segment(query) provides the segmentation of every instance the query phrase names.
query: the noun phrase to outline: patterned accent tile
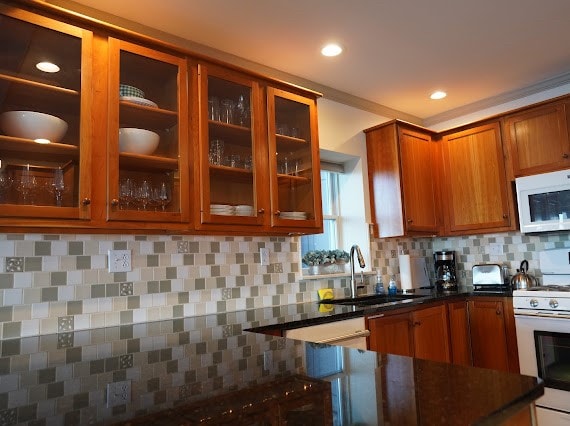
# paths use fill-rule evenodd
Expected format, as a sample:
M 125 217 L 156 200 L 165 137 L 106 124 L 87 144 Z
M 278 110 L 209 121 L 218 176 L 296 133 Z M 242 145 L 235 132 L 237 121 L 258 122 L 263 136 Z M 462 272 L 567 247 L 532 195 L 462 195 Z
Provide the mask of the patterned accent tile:
M 119 368 L 122 369 L 132 368 L 133 366 L 133 354 L 128 354 L 124 355 L 119 356 Z
M 6 263 L 6 272 L 23 272 L 24 268 L 24 258 L 22 257 L 7 257 L 5 261 Z
M 180 253 L 189 253 L 189 248 L 190 250 L 189 243 L 191 242 L 187 241 L 183 240 L 184 241 L 177 241 L 177 252 Z
M 129 296 L 133 295 L 133 283 L 131 282 L 123 282 L 119 284 L 120 292 L 120 296 Z
M 70 315 L 66 316 L 58 317 L 58 332 L 60 333 L 72 331 L 74 330 L 74 316 Z
M 227 300 L 232 298 L 232 289 L 230 288 L 223 288 L 222 291 L 222 300 Z
M 73 347 L 74 343 L 74 333 L 72 332 L 62 332 L 57 334 L 57 348 L 60 349 L 70 348 Z
M 17 411 L 15 408 L 11 408 L 6 410 L 0 411 L 0 425 L 15 425 L 17 422 Z

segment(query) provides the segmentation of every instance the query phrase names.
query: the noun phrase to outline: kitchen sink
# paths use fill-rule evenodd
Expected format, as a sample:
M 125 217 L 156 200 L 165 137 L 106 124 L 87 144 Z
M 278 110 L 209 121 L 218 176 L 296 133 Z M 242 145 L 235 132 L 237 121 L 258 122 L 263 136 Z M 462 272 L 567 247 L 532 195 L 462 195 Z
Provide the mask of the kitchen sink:
M 388 305 L 402 304 L 409 303 L 419 298 L 426 297 L 425 295 L 405 294 L 397 294 L 393 295 L 387 294 L 382 294 L 378 295 L 374 295 L 362 296 L 353 298 L 333 299 L 322 300 L 318 303 L 325 304 L 333 304 L 359 306 Z

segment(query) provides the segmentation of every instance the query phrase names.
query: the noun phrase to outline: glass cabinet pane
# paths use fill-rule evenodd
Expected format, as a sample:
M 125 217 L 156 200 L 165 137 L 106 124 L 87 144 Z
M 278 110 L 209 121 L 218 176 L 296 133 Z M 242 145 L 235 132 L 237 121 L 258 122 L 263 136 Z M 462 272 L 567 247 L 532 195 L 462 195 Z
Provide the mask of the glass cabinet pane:
M 314 157 L 313 140 L 313 127 L 311 121 L 312 113 L 311 108 L 315 105 L 312 100 L 292 95 L 276 90 L 270 90 L 270 94 L 275 94 L 269 100 L 274 103 L 274 116 L 270 118 L 270 132 L 274 130 L 274 136 L 276 157 L 275 170 L 277 177 L 277 206 L 273 206 L 277 219 L 291 221 L 317 220 L 316 208 L 315 188 L 320 188 L 319 182 L 315 181 Z M 319 176 L 317 171 L 317 181 Z
M 187 119 L 183 119 L 181 96 L 185 96 L 185 87 L 180 87 L 185 78 L 181 77 L 184 60 L 111 38 L 112 63 L 116 68 L 111 71 L 116 77 L 111 87 L 112 117 L 118 115 L 112 122 L 113 146 L 110 155 L 118 155 L 118 164 L 113 157 L 113 163 L 119 170 L 111 169 L 111 210 L 109 215 L 111 219 L 134 220 L 178 221 L 182 219 L 182 181 L 186 182 L 186 173 L 181 177 L 181 162 L 187 162 L 186 144 L 185 133 Z
M 253 81 L 234 79 L 208 74 L 206 82 L 207 92 L 207 105 L 201 105 L 208 110 L 204 121 L 207 132 L 202 160 L 205 164 L 203 170 L 204 194 L 202 198 L 202 223 L 232 223 L 257 224 L 262 219 L 258 214 L 258 193 L 256 189 L 256 148 L 253 127 L 252 129 L 253 106 L 257 87 Z
M 19 216 L 65 218 L 84 217 L 79 208 L 81 199 L 90 195 L 85 192 L 80 194 L 80 182 L 89 171 L 79 170 L 81 151 L 82 131 L 81 120 L 82 114 L 89 114 L 87 101 L 82 112 L 82 82 L 90 79 L 90 70 L 84 70 L 83 61 L 84 49 L 90 50 L 91 33 L 59 22 L 42 20 L 42 25 L 33 23 L 37 19 L 33 14 L 21 13 L 28 21 L 0 14 L 0 205 L 0 216 L 13 216 L 16 210 Z M 83 96 L 89 96 L 87 89 Z

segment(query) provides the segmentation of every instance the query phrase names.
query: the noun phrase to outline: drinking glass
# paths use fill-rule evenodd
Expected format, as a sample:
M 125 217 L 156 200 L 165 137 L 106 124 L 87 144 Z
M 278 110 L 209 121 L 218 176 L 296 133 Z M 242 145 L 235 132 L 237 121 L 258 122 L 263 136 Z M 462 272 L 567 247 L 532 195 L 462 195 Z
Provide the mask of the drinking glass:
M 223 161 L 224 147 L 224 141 L 219 139 L 215 139 L 210 141 L 209 162 L 214 165 L 222 165 Z
M 65 188 L 64 180 L 63 171 L 60 166 L 54 170 L 54 176 L 52 185 L 55 197 L 56 206 L 62 206 L 62 201 L 63 195 Z
M 212 96 L 208 98 L 208 118 L 211 120 L 216 121 L 220 121 L 220 106 L 219 101 L 217 97 Z
M 33 204 L 34 201 L 33 196 L 33 192 L 35 189 L 37 183 L 35 177 L 30 173 L 29 164 L 22 169 L 19 183 L 17 187 L 22 197 L 22 204 Z
M 149 203 L 149 201 L 151 197 L 151 187 L 148 181 L 146 180 L 145 179 L 137 189 L 137 200 L 141 207 L 142 205 L 142 210 L 146 210 Z
M 234 112 L 235 104 L 232 100 L 228 99 L 224 99 L 221 101 L 220 114 L 220 119 L 223 123 L 232 124 L 234 123 Z
M 162 211 L 165 211 L 166 207 L 171 201 L 172 197 L 171 196 L 171 192 L 170 187 L 168 184 L 167 186 L 165 182 L 162 182 L 160 189 L 159 196 L 160 203 L 162 208 Z
M 133 189 L 133 183 L 131 179 L 128 178 L 121 180 L 119 188 L 119 194 L 120 208 L 123 209 L 128 210 L 130 205 L 133 200 L 134 196 Z
M 0 169 L 0 202 L 4 202 L 6 194 L 8 194 L 9 191 L 13 183 L 13 179 Z

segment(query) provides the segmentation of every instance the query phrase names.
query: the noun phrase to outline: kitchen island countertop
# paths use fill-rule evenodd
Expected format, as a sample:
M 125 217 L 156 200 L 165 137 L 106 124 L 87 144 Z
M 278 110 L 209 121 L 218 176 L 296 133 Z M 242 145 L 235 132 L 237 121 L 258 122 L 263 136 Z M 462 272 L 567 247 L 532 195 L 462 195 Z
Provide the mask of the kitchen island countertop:
M 535 378 L 483 369 L 458 366 L 335 346 L 319 345 L 246 331 L 259 325 L 292 322 L 325 317 L 329 320 L 363 314 L 348 307 L 336 307 L 333 312 L 320 312 L 316 302 L 293 305 L 90 330 L 5 340 L 1 341 L 0 376 L 0 425 L 30 424 L 109 424 L 134 421 L 159 412 L 160 424 L 181 424 L 179 420 L 168 416 L 194 404 L 211 409 L 208 414 L 232 412 L 221 402 L 224 395 L 242 395 L 232 400 L 234 405 L 253 392 L 242 392 L 253 387 L 276 389 L 272 384 L 292 377 L 313 382 L 303 387 L 304 391 L 330 388 L 332 397 L 324 398 L 327 415 L 317 421 L 326 424 L 334 417 L 343 424 L 359 422 L 369 424 L 406 424 L 429 425 L 494 424 L 529 405 L 543 393 L 543 383 Z M 107 400 L 107 383 L 128 382 L 131 388 L 126 402 L 111 406 Z M 311 413 L 293 410 L 307 420 Z M 251 400 L 247 404 L 251 408 L 260 402 Z M 286 390 L 284 395 L 295 394 Z

